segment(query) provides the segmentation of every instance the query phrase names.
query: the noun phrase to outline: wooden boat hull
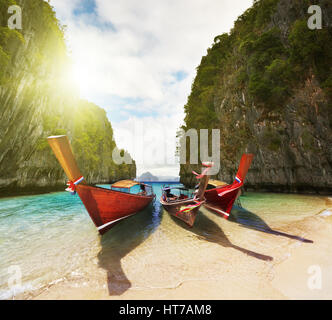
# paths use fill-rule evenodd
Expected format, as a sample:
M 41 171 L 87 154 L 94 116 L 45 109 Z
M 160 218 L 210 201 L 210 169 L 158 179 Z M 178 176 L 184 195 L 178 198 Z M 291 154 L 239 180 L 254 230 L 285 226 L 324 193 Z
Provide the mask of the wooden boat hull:
M 222 187 L 209 190 L 206 190 L 204 195 L 206 199 L 206 201 L 204 204 L 205 207 L 219 214 L 227 219 L 235 201 L 240 194 L 241 186 L 236 186 L 236 187 L 225 190 L 225 187 Z M 221 196 L 218 195 L 224 192 L 224 191 L 228 191 Z
M 193 227 L 197 214 L 201 205 L 205 202 L 204 193 L 208 184 L 209 177 L 208 175 L 208 171 L 213 165 L 213 163 L 201 163 L 205 168 L 201 174 L 197 174 L 197 173 L 193 171 L 197 179 L 200 179 L 198 190 L 195 191 L 195 195 L 190 198 L 187 197 L 185 198 L 178 197 L 170 193 L 172 188 L 167 188 L 163 189 L 163 193 L 160 199 L 160 202 L 168 213 L 186 223 L 188 226 Z
M 97 187 L 88 185 L 84 179 L 78 167 L 67 136 L 66 135 L 48 137 L 48 141 L 55 155 L 66 174 L 69 179 L 69 186 L 66 190 L 74 194 L 77 192 L 98 230 L 100 234 L 104 234 L 118 222 L 140 211 L 146 207 L 151 203 L 155 196 L 151 188 L 151 193 L 146 193 L 145 188 L 143 192 L 136 194 Z M 120 182 L 120 185 L 125 183 L 124 187 L 129 188 L 137 183 L 128 180 Z
M 202 205 L 199 205 L 192 209 L 188 211 L 180 212 L 189 205 L 196 205 L 197 203 L 191 199 L 186 201 L 182 201 L 178 203 L 169 203 L 165 202 L 161 197 L 160 202 L 168 213 L 186 223 L 188 226 L 193 227 L 196 217 L 201 206 Z
M 246 176 L 250 166 L 253 159 L 253 154 L 243 154 L 241 158 L 238 170 L 235 179 L 233 183 L 229 185 L 222 185 L 212 189 L 205 190 L 204 196 L 206 199 L 205 207 L 219 214 L 227 219 L 229 216 L 234 203 L 239 196 L 241 192 L 241 187 L 243 186 L 244 182 Z
M 113 227 L 118 222 L 139 212 L 149 205 L 155 196 L 144 196 L 107 189 L 86 185 L 79 185 L 77 188 L 77 192 L 90 216 L 97 228 L 100 234 L 103 234 Z

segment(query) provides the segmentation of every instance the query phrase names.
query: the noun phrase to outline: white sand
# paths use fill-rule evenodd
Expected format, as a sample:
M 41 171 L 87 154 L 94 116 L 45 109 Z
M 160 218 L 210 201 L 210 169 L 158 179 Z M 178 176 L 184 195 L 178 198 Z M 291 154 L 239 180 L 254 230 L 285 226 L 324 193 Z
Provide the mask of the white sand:
M 109 268 L 98 268 L 85 275 L 66 279 L 32 294 L 17 298 L 48 299 L 245 299 L 332 299 L 332 216 L 324 214 L 308 217 L 301 220 L 278 226 L 278 231 L 303 237 L 315 241 L 307 244 L 298 240 L 245 228 L 239 224 L 230 222 L 205 211 L 204 214 L 209 220 L 203 217 L 197 221 L 198 229 L 189 230 L 170 220 L 174 225 L 172 232 L 184 232 L 184 238 L 179 239 L 179 243 L 167 234 L 166 230 L 153 234 L 141 245 L 128 252 L 122 258 L 118 265 L 111 264 Z M 308 282 L 313 275 L 309 273 L 311 266 L 319 267 L 322 273 L 322 287 L 318 289 L 310 289 Z M 329 201 L 326 201 L 326 205 L 317 212 L 332 211 Z M 162 219 L 171 219 L 167 214 Z M 107 278 L 107 272 L 113 275 Z M 205 229 L 210 235 L 205 235 Z M 117 270 L 114 274 L 112 268 Z

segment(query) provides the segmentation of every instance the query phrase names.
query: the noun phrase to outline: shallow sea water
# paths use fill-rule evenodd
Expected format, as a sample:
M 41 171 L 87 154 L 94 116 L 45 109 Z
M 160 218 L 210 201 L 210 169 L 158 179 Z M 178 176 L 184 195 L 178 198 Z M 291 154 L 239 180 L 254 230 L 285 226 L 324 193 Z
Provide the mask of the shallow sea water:
M 189 228 L 180 221 L 168 215 L 158 201 L 161 194 L 162 183 L 152 183 L 156 196 L 156 201 L 143 211 L 121 222 L 101 238 L 78 196 L 72 196 L 66 192 L 59 192 L 41 195 L 13 197 L 0 199 L 0 299 L 9 299 L 21 293 L 32 296 L 41 290 L 61 281 L 69 281 L 78 287 L 93 286 L 94 290 L 107 290 L 109 295 L 119 296 L 128 290 L 140 290 L 148 288 L 173 288 L 186 281 L 193 280 L 221 280 L 233 264 L 244 264 L 243 274 L 258 266 L 264 268 L 268 262 L 276 258 L 276 253 L 293 241 L 303 241 L 305 234 L 291 234 L 279 231 L 291 224 L 304 218 L 318 214 L 324 207 L 325 201 L 324 197 L 291 194 L 247 193 L 239 198 L 243 208 L 235 206 L 228 221 L 213 213 L 202 208 L 193 228 Z M 10 289 L 8 283 L 18 269 L 22 276 L 21 285 Z M 260 237 L 262 232 L 268 235 L 263 243 Z

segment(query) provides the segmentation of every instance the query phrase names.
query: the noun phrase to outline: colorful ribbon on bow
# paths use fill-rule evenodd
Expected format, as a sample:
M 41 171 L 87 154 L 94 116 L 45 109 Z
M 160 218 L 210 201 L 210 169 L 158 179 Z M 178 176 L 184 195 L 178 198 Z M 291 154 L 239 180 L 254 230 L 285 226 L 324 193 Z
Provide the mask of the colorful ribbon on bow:
M 198 179 L 200 179 L 204 176 L 206 176 L 209 170 L 213 165 L 213 162 L 203 162 L 202 165 L 206 167 L 201 174 L 196 173 L 198 172 L 193 171 L 191 172 L 195 175 L 196 175 L 197 180 Z
M 195 200 L 195 204 L 190 205 L 186 206 L 182 209 L 176 213 L 176 215 L 191 211 L 192 210 L 198 207 L 203 203 Z
M 204 171 L 200 174 L 196 173 L 198 172 L 192 171 L 192 172 L 195 176 L 196 174 L 196 179 L 200 179 L 204 176 L 208 174 L 207 173 L 209 169 L 210 168 L 208 168 L 204 169 Z
M 82 175 L 81 177 L 74 181 L 69 181 L 67 182 L 68 188 L 65 189 L 65 191 L 67 191 L 71 193 L 73 195 L 77 194 L 76 193 L 76 186 L 85 179 L 84 178 Z

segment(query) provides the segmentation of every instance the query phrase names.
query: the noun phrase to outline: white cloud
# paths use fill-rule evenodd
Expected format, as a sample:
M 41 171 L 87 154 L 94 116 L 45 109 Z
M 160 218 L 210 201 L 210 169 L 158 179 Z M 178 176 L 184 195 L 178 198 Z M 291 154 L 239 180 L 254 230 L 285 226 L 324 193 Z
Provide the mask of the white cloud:
M 172 175 L 177 176 L 179 172 L 179 167 L 175 158 L 176 138 L 176 132 L 183 118 L 183 114 L 179 113 L 177 114 L 160 116 L 154 118 L 149 116 L 141 118 L 133 117 L 121 122 L 113 124 L 115 138 L 118 144 L 125 147 L 125 149 L 130 151 L 137 164 L 137 174 L 139 175 L 148 170 L 160 175 Z
M 68 26 L 66 35 L 74 66 L 75 75 L 82 97 L 98 104 L 107 109 L 114 128 L 115 136 L 118 146 L 126 149 L 135 157 L 135 150 L 126 139 L 121 138 L 120 131 L 134 123 L 144 122 L 145 127 L 155 131 L 154 135 L 159 137 L 159 146 L 163 145 L 161 130 L 165 127 L 174 137 L 183 120 L 183 107 L 190 93 L 191 85 L 201 58 L 212 43 L 215 36 L 230 30 L 236 18 L 252 5 L 252 0 L 165 0 L 161 1 L 149 0 L 95 0 L 96 6 L 95 12 L 74 15 L 74 10 L 80 8 L 85 1 L 73 0 L 51 0 L 60 21 Z M 143 165 L 139 167 L 139 171 L 150 170 L 167 176 L 167 168 L 174 174 L 178 174 L 178 166 L 158 165 Z M 178 71 L 188 75 L 183 79 L 177 79 L 175 75 Z M 124 103 L 116 105 L 114 98 L 123 99 Z M 146 144 L 146 153 L 153 153 Z M 175 154 L 175 150 L 169 153 Z

